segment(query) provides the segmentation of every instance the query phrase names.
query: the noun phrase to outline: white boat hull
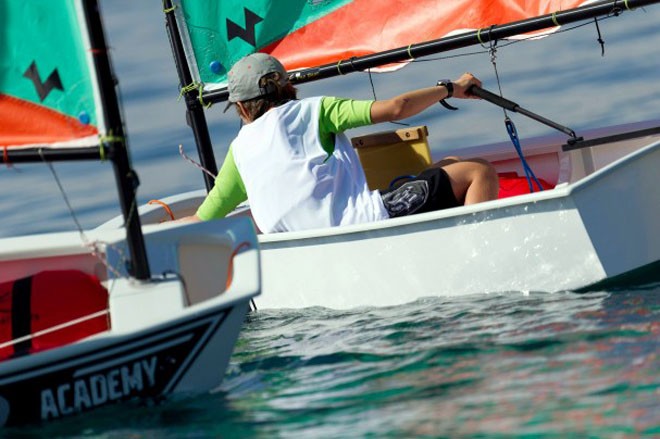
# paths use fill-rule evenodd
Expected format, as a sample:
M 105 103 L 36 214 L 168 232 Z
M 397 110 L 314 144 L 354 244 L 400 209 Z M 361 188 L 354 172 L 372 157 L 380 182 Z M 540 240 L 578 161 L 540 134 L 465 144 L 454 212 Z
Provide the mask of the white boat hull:
M 548 191 L 448 210 L 389 220 L 384 223 L 319 232 L 261 236 L 260 241 L 262 251 L 264 294 L 256 303 L 261 308 L 296 308 L 310 306 L 337 308 L 396 305 L 427 296 L 451 296 L 512 291 L 556 291 L 581 288 L 605 279 L 619 275 L 660 260 L 660 192 L 655 171 L 660 165 L 660 144 L 655 144 L 576 183 Z
M 653 138 L 632 139 L 568 153 L 561 152 L 561 141 L 555 137 L 527 140 L 525 152 L 529 163 L 539 177 L 559 183 L 554 189 L 446 210 L 362 225 L 299 232 L 259 235 L 262 261 L 263 294 L 255 301 L 257 308 L 294 308 L 320 306 L 338 309 L 371 306 L 397 305 L 428 296 L 451 296 L 513 291 L 539 291 L 550 292 L 579 289 L 658 262 L 660 258 L 660 193 L 657 182 L 657 171 L 660 167 L 660 144 Z M 497 144 L 455 152 L 465 157 L 478 156 L 491 160 L 501 172 L 521 169 L 512 145 Z M 204 190 L 163 199 L 178 215 L 191 214 L 204 197 Z M 144 222 L 160 220 L 164 214 L 158 206 L 144 206 L 140 211 Z M 611 130 L 593 130 L 587 139 L 610 134 Z M 118 227 L 116 218 L 101 227 Z M 648 128 L 649 124 L 639 124 L 628 129 Z
M 69 344 L 11 357 L 0 361 L 0 425 L 11 425 L 54 420 L 110 404 L 133 399 L 159 399 L 175 394 L 195 394 L 211 390 L 220 385 L 252 299 L 260 292 L 260 261 L 256 235 L 252 222 L 245 218 L 235 218 L 220 222 L 185 225 L 145 226 L 145 240 L 153 277 L 149 282 L 114 276 L 125 268 L 118 258 L 126 252 L 125 232 L 121 229 L 86 231 L 87 241 L 99 243 L 109 263 L 106 274 L 100 258 L 81 242 L 79 233 L 60 233 L 2 240 L 0 250 L 0 282 L 54 270 L 73 269 L 99 276 L 108 290 L 107 329 Z M 42 335 L 33 333 L 35 340 Z

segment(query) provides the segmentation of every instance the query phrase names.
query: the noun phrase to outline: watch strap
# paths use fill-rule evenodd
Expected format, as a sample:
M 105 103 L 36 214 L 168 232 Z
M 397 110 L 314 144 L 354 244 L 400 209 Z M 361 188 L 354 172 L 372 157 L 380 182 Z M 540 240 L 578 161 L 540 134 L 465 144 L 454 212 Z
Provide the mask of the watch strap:
M 439 101 L 440 104 L 447 109 L 454 111 L 459 109 L 451 105 L 446 102 L 446 99 L 451 98 L 453 94 L 454 89 L 452 81 L 448 79 L 444 79 L 437 82 L 436 86 L 442 86 L 446 88 L 448 94 L 446 98 Z
M 448 79 L 443 79 L 438 81 L 436 85 L 445 87 L 448 93 L 446 98 L 445 99 L 451 98 L 453 95 L 454 90 L 454 86 L 452 81 Z

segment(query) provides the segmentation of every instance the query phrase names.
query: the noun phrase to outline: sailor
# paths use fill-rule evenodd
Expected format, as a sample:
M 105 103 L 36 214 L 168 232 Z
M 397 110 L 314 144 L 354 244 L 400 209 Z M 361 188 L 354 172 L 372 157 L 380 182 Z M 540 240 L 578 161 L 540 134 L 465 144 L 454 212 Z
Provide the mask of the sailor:
M 344 132 L 353 128 L 411 117 L 447 98 L 472 99 L 467 89 L 482 82 L 468 72 L 453 81 L 443 81 L 434 86 L 414 90 L 386 100 L 357 100 L 328 96 L 299 99 L 284 67 L 276 58 L 264 53 L 253 53 L 236 62 L 228 73 L 229 102 L 225 110 L 233 106 L 244 124 L 230 146 L 213 188 L 195 214 L 180 221 L 217 219 L 225 216 L 248 198 L 253 219 L 262 233 L 285 232 L 362 223 L 465 205 L 495 199 L 498 193 L 498 181 L 496 171 L 489 163 L 481 159 L 461 160 L 454 157 L 435 163 L 413 179 L 396 188 L 381 191 L 369 189 L 357 155 Z

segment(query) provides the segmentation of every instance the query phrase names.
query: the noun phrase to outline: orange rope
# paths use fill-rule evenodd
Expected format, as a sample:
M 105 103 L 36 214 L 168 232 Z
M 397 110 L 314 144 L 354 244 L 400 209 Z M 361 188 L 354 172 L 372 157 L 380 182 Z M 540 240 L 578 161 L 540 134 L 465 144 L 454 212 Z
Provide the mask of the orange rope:
M 169 215 L 171 220 L 175 220 L 174 214 L 173 213 L 169 206 L 165 203 L 159 200 L 157 200 L 153 199 L 148 202 L 148 204 L 158 204 L 162 206 Z
M 249 247 L 250 245 L 248 242 L 244 241 L 237 246 L 232 253 L 229 260 L 227 280 L 226 282 L 225 291 L 228 290 L 233 280 L 233 262 L 234 258 L 243 247 Z

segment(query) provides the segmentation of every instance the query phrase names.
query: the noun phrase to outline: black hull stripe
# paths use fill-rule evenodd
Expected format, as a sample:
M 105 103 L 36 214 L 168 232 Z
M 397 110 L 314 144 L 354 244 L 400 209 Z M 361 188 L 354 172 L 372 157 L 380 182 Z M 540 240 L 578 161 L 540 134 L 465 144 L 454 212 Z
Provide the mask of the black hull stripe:
M 12 289 L 12 307 L 11 311 L 12 339 L 14 340 L 31 335 L 31 294 L 32 276 L 20 279 L 14 282 Z M 32 341 L 29 337 L 28 339 L 14 344 L 14 356 L 22 356 L 28 354 L 32 347 Z
M 88 362 L 94 357 L 106 357 L 116 355 L 124 356 L 131 352 L 136 354 L 156 345 L 180 337 L 185 330 L 209 323 L 209 319 L 218 319 L 223 322 L 226 317 L 236 306 L 219 309 L 192 317 L 189 319 L 158 330 L 152 330 L 134 335 L 127 339 L 113 343 L 103 347 L 69 357 L 63 360 L 61 358 L 55 366 L 51 363 L 37 365 L 33 367 L 8 374 L 0 375 L 0 386 L 21 380 L 26 375 L 40 375 L 46 373 L 51 373 L 55 370 L 73 367 L 80 367 L 81 363 Z M 127 349 L 127 345 L 135 346 Z
M 181 380 L 187 373 L 191 366 L 194 364 L 200 353 L 204 351 L 209 341 L 213 335 L 222 325 L 231 312 L 227 312 L 218 319 L 208 328 L 195 347 L 195 348 L 186 359 L 186 360 L 179 369 L 170 382 L 164 389 L 164 394 L 171 393 L 174 388 L 178 385 Z

